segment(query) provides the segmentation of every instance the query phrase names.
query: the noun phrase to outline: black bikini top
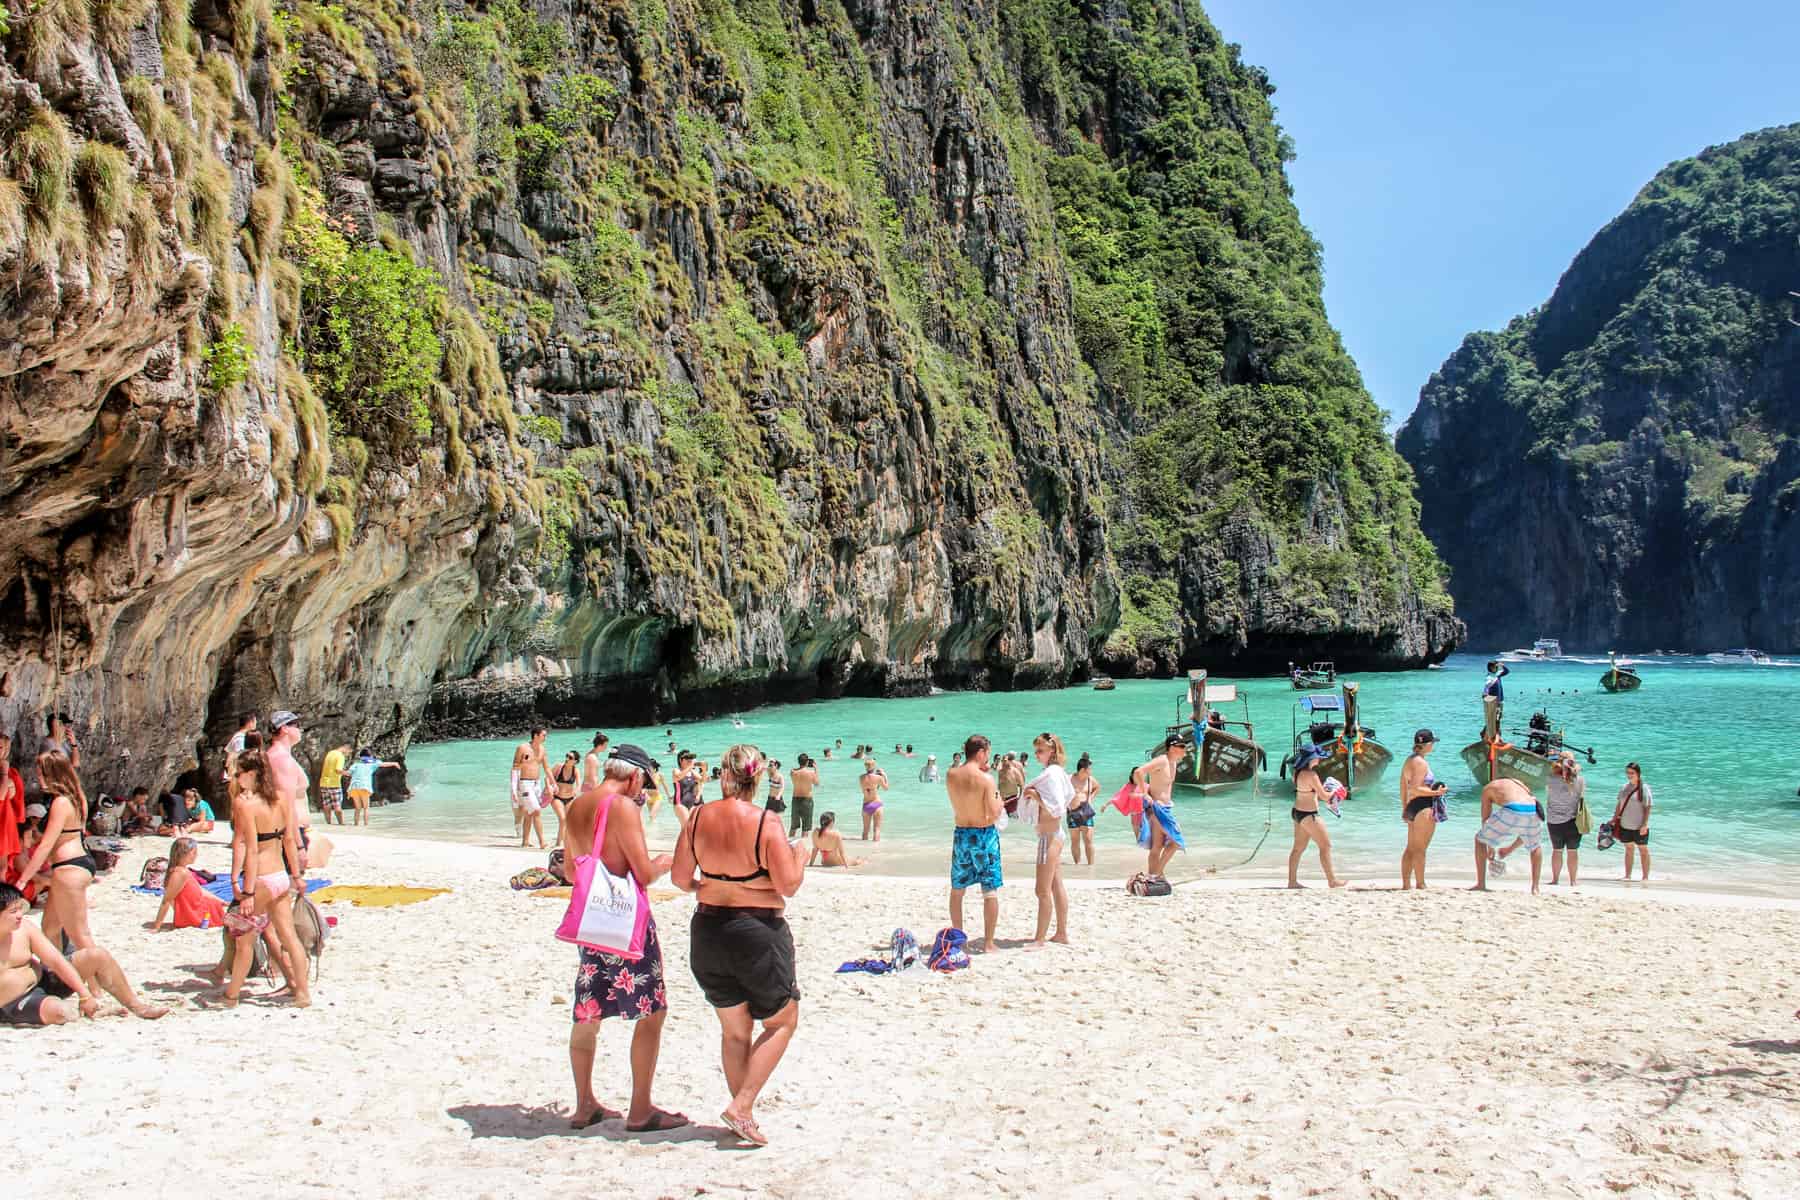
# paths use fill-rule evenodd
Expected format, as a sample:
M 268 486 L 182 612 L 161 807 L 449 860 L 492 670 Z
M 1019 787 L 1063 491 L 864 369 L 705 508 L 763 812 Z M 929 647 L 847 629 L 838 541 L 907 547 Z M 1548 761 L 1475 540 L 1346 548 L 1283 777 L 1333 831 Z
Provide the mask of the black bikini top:
M 763 865 L 760 846 L 762 830 L 769 814 L 765 808 L 760 816 L 756 832 L 754 856 L 757 870 L 747 875 L 727 875 L 708 872 L 698 861 L 698 832 L 697 827 L 698 811 L 694 815 L 689 824 L 694 824 L 693 839 L 696 863 L 703 878 L 721 882 L 746 883 L 762 878 L 770 878 L 767 868 Z
M 272 841 L 280 839 L 286 832 L 285 826 L 284 828 L 267 833 L 258 833 L 255 840 L 259 843 Z

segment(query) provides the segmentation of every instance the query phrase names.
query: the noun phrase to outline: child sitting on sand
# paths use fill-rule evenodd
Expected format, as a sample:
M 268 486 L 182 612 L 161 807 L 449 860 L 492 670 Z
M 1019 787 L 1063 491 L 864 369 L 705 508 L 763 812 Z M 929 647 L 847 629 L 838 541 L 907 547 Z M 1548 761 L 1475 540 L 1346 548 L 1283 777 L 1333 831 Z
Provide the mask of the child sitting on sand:
M 842 834 L 835 829 L 835 813 L 827 812 L 820 816 L 818 827 L 813 836 L 813 850 L 807 866 L 820 865 L 827 867 L 859 867 L 866 864 L 866 858 L 848 859 L 844 850 Z

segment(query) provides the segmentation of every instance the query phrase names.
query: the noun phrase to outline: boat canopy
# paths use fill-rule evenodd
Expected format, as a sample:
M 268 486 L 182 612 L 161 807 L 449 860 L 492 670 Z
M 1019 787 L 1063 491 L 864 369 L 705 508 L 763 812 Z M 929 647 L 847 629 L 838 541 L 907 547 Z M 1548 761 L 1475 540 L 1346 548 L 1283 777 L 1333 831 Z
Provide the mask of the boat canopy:
M 1236 684 L 1209 684 L 1205 688 L 1205 700 L 1208 704 L 1221 703 L 1231 703 L 1236 701 L 1238 697 Z
M 1301 698 L 1299 702 L 1301 709 L 1306 712 L 1341 711 L 1343 707 L 1341 698 L 1336 695 L 1309 695 Z

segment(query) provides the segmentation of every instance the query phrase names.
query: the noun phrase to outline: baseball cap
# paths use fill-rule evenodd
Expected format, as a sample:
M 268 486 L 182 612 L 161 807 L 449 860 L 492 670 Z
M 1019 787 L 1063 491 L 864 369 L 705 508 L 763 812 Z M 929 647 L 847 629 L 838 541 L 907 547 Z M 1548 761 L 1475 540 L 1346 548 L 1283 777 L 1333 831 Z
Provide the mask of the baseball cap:
M 612 747 L 609 755 L 610 759 L 624 762 L 647 773 L 651 773 L 660 769 L 660 763 L 649 756 L 645 750 L 635 744 L 620 744 Z
M 296 713 L 286 710 L 279 710 L 272 714 L 270 721 L 271 732 L 278 732 L 288 725 L 300 723 L 301 717 Z
M 1432 730 L 1428 728 L 1420 728 L 1415 732 L 1414 739 L 1414 745 L 1420 745 L 1428 743 L 1435 744 L 1438 740 Z
M 24 814 L 27 819 L 37 819 L 47 817 L 47 807 L 41 804 L 32 804 L 25 807 Z

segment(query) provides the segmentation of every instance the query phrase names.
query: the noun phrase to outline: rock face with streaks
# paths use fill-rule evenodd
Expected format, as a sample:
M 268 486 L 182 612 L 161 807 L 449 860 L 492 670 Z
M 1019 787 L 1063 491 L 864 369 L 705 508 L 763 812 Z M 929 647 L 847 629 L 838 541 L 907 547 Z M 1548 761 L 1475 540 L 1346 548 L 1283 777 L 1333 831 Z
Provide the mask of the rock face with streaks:
M 0 508 L 13 535 L 0 544 L 0 719 L 31 753 L 46 709 L 72 713 L 92 787 L 210 775 L 239 710 L 290 707 L 307 717 L 309 756 L 343 740 L 399 753 L 411 737 L 691 712 L 781 698 L 1063 684 L 1091 672 L 1266 664 L 1325 653 L 1359 666 L 1410 665 L 1447 653 L 1459 635 L 1400 462 L 1319 304 L 1318 256 L 1289 199 L 1266 83 L 1190 4 L 754 0 L 548 0 L 345 8 L 290 0 L 175 0 L 119 5 L 60 0 L 8 21 L 0 70 Z
M 1496 333 L 1473 333 L 1430 381 L 1397 442 L 1418 473 L 1426 523 L 1451 567 L 1459 602 L 1473 632 L 1493 647 L 1558 636 L 1567 650 L 1713 650 L 1746 645 L 1782 650 L 1800 647 L 1800 340 L 1792 292 L 1800 289 L 1800 124 L 1766 130 L 1667 167 L 1574 259 L 1548 303 Z

